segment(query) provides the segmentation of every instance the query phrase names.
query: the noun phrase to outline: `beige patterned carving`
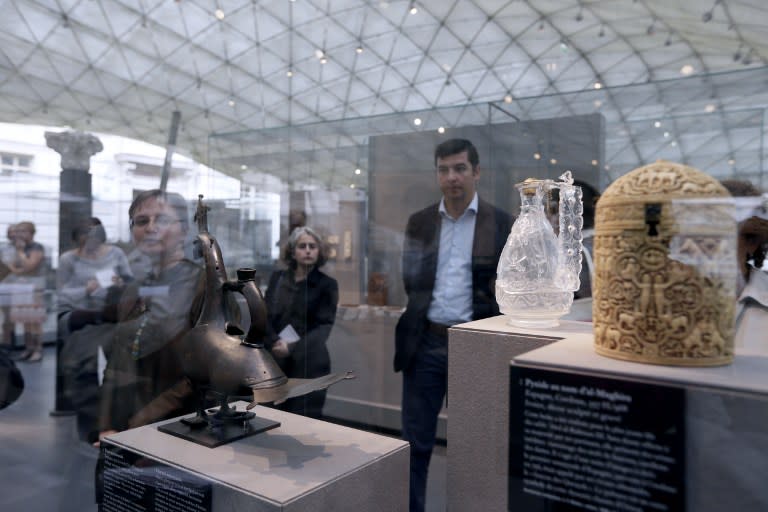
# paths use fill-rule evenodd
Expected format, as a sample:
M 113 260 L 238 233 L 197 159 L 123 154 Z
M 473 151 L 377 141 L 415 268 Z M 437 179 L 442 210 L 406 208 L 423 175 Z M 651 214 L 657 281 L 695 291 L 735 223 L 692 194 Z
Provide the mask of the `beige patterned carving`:
M 593 284 L 593 316 L 596 351 L 602 355 L 639 362 L 676 365 L 703 366 L 727 364 L 733 359 L 733 332 L 736 274 L 736 224 L 729 212 L 730 204 L 716 198 L 728 198 L 728 193 L 716 180 L 693 168 L 669 162 L 660 161 L 635 170 L 614 182 L 601 197 L 597 206 L 594 248 L 595 276 Z M 661 204 L 661 215 L 656 226 L 658 235 L 651 235 L 646 220 L 646 204 Z

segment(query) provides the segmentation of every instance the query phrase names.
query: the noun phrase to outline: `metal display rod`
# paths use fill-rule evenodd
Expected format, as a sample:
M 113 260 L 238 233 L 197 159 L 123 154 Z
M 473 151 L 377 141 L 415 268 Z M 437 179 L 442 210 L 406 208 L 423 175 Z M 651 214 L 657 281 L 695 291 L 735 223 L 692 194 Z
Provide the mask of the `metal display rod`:
M 172 114 L 171 124 L 169 132 L 169 137 L 166 149 L 166 154 L 161 175 L 160 190 L 166 191 L 167 184 L 171 168 L 173 155 L 175 148 L 180 120 L 181 116 L 180 111 L 174 111 Z

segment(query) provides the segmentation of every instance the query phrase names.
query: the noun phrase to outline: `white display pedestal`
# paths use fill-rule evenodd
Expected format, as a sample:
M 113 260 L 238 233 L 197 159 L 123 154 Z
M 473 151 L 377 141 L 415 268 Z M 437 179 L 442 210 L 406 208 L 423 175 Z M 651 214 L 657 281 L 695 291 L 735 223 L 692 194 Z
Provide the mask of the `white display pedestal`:
M 505 511 L 507 502 L 509 415 L 509 363 L 516 356 L 551 343 L 559 339 L 547 333 L 520 332 L 519 328 L 508 326 L 503 315 L 453 326 L 449 331 L 447 454 L 447 500 L 449 511 Z M 580 322 L 567 322 L 571 330 L 560 334 L 561 337 L 590 327 Z
M 707 368 L 670 367 L 627 362 L 599 356 L 594 352 L 591 323 L 564 322 L 556 329 L 525 331 L 507 326 L 502 316 L 482 321 L 463 324 L 450 330 L 449 357 L 448 510 L 516 510 L 514 503 L 508 504 L 509 405 L 510 369 L 495 359 L 506 357 L 499 347 L 508 344 L 518 350 L 513 363 L 516 367 L 566 375 L 604 378 L 627 382 L 678 388 L 684 392 L 684 477 L 685 511 L 710 512 L 728 510 L 768 510 L 768 488 L 765 478 L 768 473 L 768 357 L 755 354 L 737 354 L 733 365 Z M 536 343 L 547 345 L 531 351 L 525 349 Z
M 407 509 L 409 453 L 408 444 L 403 441 L 307 418 L 264 407 L 256 407 L 253 411 L 260 417 L 281 422 L 280 427 L 212 449 L 157 431 L 157 425 L 176 421 L 171 420 L 126 431 L 110 436 L 103 441 L 107 449 L 124 449 L 131 457 L 139 456 L 164 465 L 162 474 L 189 475 L 192 481 L 210 483 L 210 509 L 205 504 L 196 506 L 195 510 L 267 512 L 362 511 L 398 511 Z M 123 508 L 112 499 L 111 510 L 134 510 L 127 505 Z M 132 494 L 131 483 L 120 482 L 123 491 Z M 158 510 L 175 510 L 173 504 L 164 503 Z M 238 410 L 247 404 L 239 401 Z

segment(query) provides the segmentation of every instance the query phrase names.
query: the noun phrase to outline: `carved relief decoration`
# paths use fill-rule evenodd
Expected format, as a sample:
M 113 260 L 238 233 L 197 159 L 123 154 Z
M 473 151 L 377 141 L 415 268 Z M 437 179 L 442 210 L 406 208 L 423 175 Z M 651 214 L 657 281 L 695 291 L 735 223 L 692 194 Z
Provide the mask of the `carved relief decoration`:
M 690 167 L 666 162 L 658 162 L 631 172 L 618 180 L 606 190 L 597 205 L 594 247 L 593 317 L 596 351 L 603 355 L 640 362 L 694 366 L 722 365 L 732 362 L 736 275 L 736 227 L 727 205 L 722 200 L 713 204 L 710 198 L 728 197 L 728 193 L 716 180 Z M 648 205 L 659 206 L 660 216 L 652 229 L 649 223 Z

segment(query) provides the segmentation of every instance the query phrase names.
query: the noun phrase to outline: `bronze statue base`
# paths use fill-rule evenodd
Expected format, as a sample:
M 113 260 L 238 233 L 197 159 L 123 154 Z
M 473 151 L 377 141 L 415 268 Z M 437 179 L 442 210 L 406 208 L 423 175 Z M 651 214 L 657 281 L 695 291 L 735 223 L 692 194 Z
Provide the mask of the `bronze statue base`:
M 267 419 L 255 417 L 252 413 L 243 414 L 242 421 L 204 421 L 198 416 L 190 416 L 173 422 L 158 426 L 159 431 L 211 448 L 216 447 L 279 427 L 282 423 Z M 208 418 L 213 420 L 213 415 Z

